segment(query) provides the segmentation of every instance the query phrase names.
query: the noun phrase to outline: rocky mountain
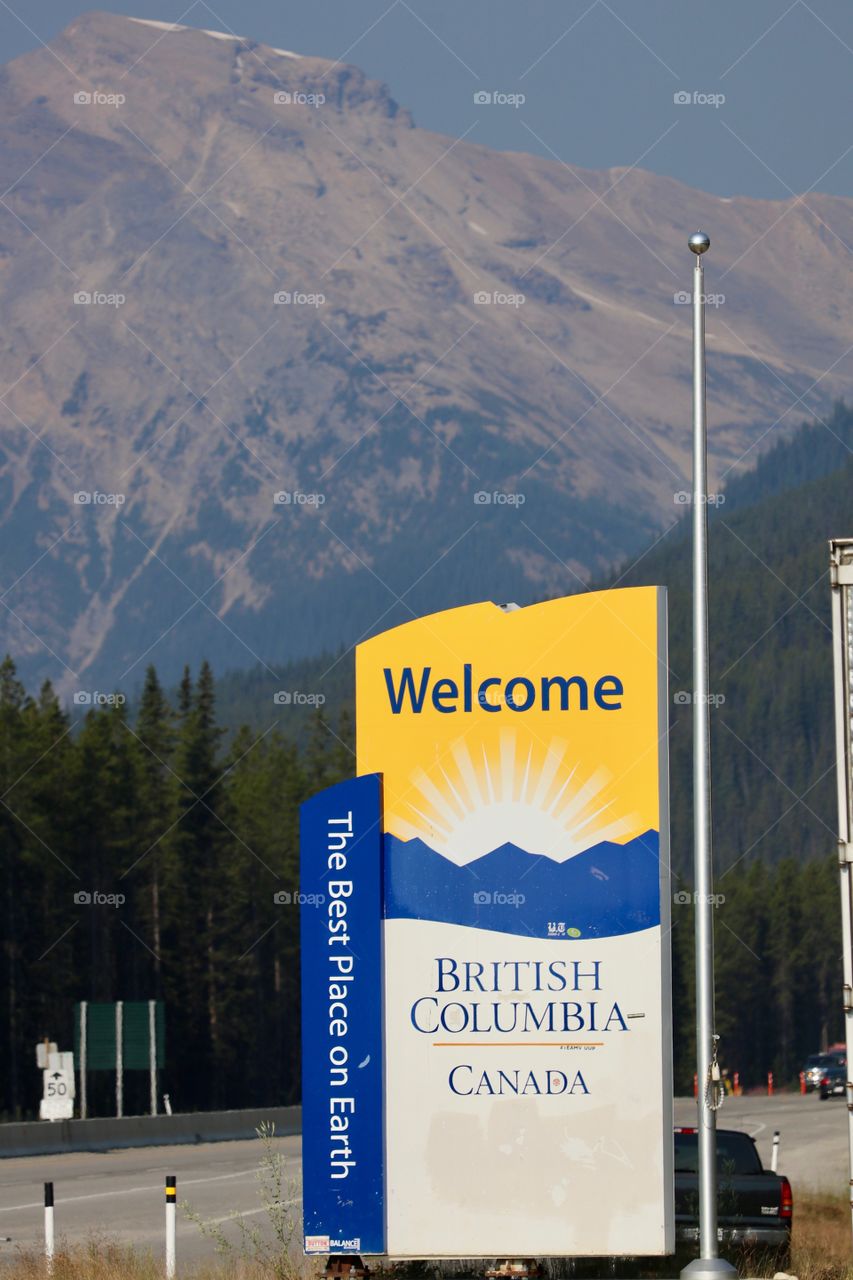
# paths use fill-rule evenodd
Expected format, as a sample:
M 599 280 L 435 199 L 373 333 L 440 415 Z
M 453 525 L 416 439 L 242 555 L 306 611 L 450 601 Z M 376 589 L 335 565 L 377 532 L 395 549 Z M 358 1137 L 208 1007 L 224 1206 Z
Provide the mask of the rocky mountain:
M 689 461 L 690 266 L 685 234 L 700 223 L 713 235 L 708 258 L 711 450 L 715 478 L 747 468 L 765 445 L 809 413 L 821 414 L 850 384 L 853 293 L 844 288 L 842 248 L 853 242 L 853 201 L 813 193 L 783 202 L 716 198 L 636 168 L 594 172 L 528 155 L 498 153 L 477 145 L 478 103 L 471 101 L 471 126 L 458 141 L 421 130 L 383 87 L 350 66 L 221 34 L 91 12 L 75 21 L 50 46 L 12 61 L 0 72 L 0 299 L 2 640 L 29 679 L 49 675 L 68 691 L 133 685 L 148 660 L 169 677 L 185 659 L 208 655 L 220 669 L 318 652 L 426 610 L 481 597 L 525 600 L 570 589 L 641 547 L 677 517 Z M 554 123 L 567 157 L 581 120 Z

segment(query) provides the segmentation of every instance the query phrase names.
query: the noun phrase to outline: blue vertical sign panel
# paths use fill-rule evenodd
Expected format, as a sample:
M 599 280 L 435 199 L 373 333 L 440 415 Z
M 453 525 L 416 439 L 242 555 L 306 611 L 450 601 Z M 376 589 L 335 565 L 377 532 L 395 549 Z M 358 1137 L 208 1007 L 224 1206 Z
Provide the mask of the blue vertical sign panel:
M 385 1252 L 381 926 L 382 893 L 381 778 L 374 774 L 339 783 L 305 802 L 301 808 L 300 908 L 302 975 L 303 1185 L 304 1248 L 307 1254 L 380 1254 Z

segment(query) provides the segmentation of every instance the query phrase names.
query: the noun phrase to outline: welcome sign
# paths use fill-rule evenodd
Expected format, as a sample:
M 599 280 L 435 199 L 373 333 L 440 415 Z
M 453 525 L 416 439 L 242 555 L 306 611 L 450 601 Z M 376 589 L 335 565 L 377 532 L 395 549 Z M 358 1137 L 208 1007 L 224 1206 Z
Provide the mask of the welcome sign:
M 482 603 L 419 619 L 363 643 L 356 652 L 358 773 L 383 776 L 382 992 L 384 1029 L 385 1251 L 396 1257 L 664 1254 L 673 1250 L 671 1068 L 665 603 L 662 590 L 646 588 L 592 593 L 513 610 Z

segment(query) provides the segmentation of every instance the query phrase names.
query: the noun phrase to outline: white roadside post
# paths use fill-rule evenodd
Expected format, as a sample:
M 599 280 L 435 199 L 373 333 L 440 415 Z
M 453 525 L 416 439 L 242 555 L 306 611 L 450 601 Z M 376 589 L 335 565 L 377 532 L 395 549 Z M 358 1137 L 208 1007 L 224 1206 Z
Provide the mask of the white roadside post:
M 711 824 L 708 629 L 707 532 L 707 430 L 706 426 L 704 273 L 701 258 L 710 246 L 710 238 L 698 231 L 689 237 L 688 246 L 695 255 L 693 279 L 693 636 L 693 701 L 694 897 L 697 1040 L 699 1187 L 699 1255 L 680 1272 L 688 1280 L 736 1280 L 737 1269 L 719 1256 L 717 1230 L 716 1111 L 720 1091 L 714 1027 L 713 880 Z
M 87 1036 L 88 1024 L 87 1011 L 88 1005 L 86 1001 L 81 1001 L 80 1007 L 79 1047 L 80 1055 L 79 1065 L 80 1087 L 80 1119 L 87 1119 Z
M 168 1280 L 172 1280 L 176 1273 L 176 1175 L 167 1175 L 165 1188 L 166 1208 L 166 1239 L 165 1262 L 165 1274 Z
M 780 1141 L 780 1130 L 774 1130 L 772 1142 L 771 1163 L 771 1171 L 775 1174 L 778 1170 L 778 1164 Z
M 150 1089 L 150 1112 L 152 1116 L 156 1116 L 158 1111 L 157 1102 L 157 1047 L 156 1024 L 156 1001 L 150 999 L 148 1003 L 149 1021 L 149 1067 Z
M 116 1118 L 122 1118 L 123 1114 L 123 1002 L 117 1001 L 115 1010 L 116 1073 Z
M 46 1267 L 49 1274 L 53 1271 L 55 1248 L 54 1203 L 54 1193 L 53 1182 L 44 1182 L 44 1234 Z
M 849 1171 L 848 1191 L 851 1207 L 851 1227 L 853 1227 L 853 1083 L 850 1078 L 853 1049 L 853 539 L 831 539 L 830 544 L 831 590 L 832 598 L 838 813 L 838 846 L 842 924 L 843 1000 L 847 1064 L 847 1095 Z

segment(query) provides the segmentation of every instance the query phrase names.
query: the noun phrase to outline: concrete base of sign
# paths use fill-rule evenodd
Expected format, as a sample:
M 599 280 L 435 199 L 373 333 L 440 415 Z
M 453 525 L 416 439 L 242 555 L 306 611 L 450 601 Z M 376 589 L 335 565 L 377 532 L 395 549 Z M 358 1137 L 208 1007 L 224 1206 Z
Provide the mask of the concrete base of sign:
M 680 1273 L 681 1280 L 737 1280 L 738 1273 L 736 1268 L 727 1260 L 720 1258 L 706 1259 L 698 1258 L 691 1261 Z
M 327 1258 L 324 1274 L 326 1280 L 362 1280 L 371 1274 L 371 1270 L 359 1255 L 335 1255 Z
M 461 1259 L 394 1259 L 389 1256 L 379 1255 L 370 1258 L 363 1274 L 372 1275 L 379 1280 L 383 1277 L 422 1277 L 430 1273 L 434 1280 L 484 1280 L 488 1277 L 515 1280 L 536 1276 L 547 1277 L 551 1280 L 601 1280 L 609 1276 L 632 1275 L 631 1265 L 640 1262 L 650 1264 L 667 1261 L 671 1266 L 675 1259 L 613 1257 L 579 1258 L 568 1256 L 519 1260 L 473 1258 Z M 673 1271 L 652 1272 L 655 1280 L 738 1280 L 739 1274 L 736 1268 L 724 1259 L 694 1259 L 679 1272 Z M 347 1280 L 351 1258 L 339 1255 L 326 1261 L 348 1264 L 344 1272 L 326 1270 L 326 1277 L 336 1276 L 336 1280 Z M 797 1278 L 777 1275 L 776 1280 L 795 1280 Z M 755 1280 L 747 1275 L 740 1280 Z
M 440 1263 L 436 1265 L 436 1273 L 441 1275 L 441 1280 L 472 1280 L 472 1277 L 483 1276 L 485 1272 L 476 1270 L 465 1272 L 458 1269 L 445 1271 Z M 729 1273 L 714 1269 L 710 1272 L 703 1273 L 711 1280 L 728 1280 Z M 595 1276 L 589 1275 L 583 1271 L 579 1271 L 572 1276 L 572 1280 L 601 1280 L 601 1271 Z M 665 1273 L 661 1276 L 656 1276 L 654 1280 L 682 1280 L 685 1274 L 683 1269 L 681 1273 Z M 376 1274 L 381 1277 L 384 1273 L 382 1267 L 376 1267 Z M 694 1280 L 698 1273 L 694 1271 L 689 1274 Z M 732 1275 L 736 1277 L 740 1274 L 733 1268 Z M 757 1280 L 747 1276 L 741 1280 Z M 549 1274 L 550 1269 L 546 1268 L 544 1274 Z M 620 1258 L 617 1262 L 617 1273 L 619 1262 L 624 1260 Z M 794 1276 L 789 1280 L 795 1280 Z
M 529 1280 L 543 1276 L 543 1268 L 537 1259 L 509 1259 L 503 1260 L 494 1266 L 486 1268 L 484 1274 L 487 1280 Z

